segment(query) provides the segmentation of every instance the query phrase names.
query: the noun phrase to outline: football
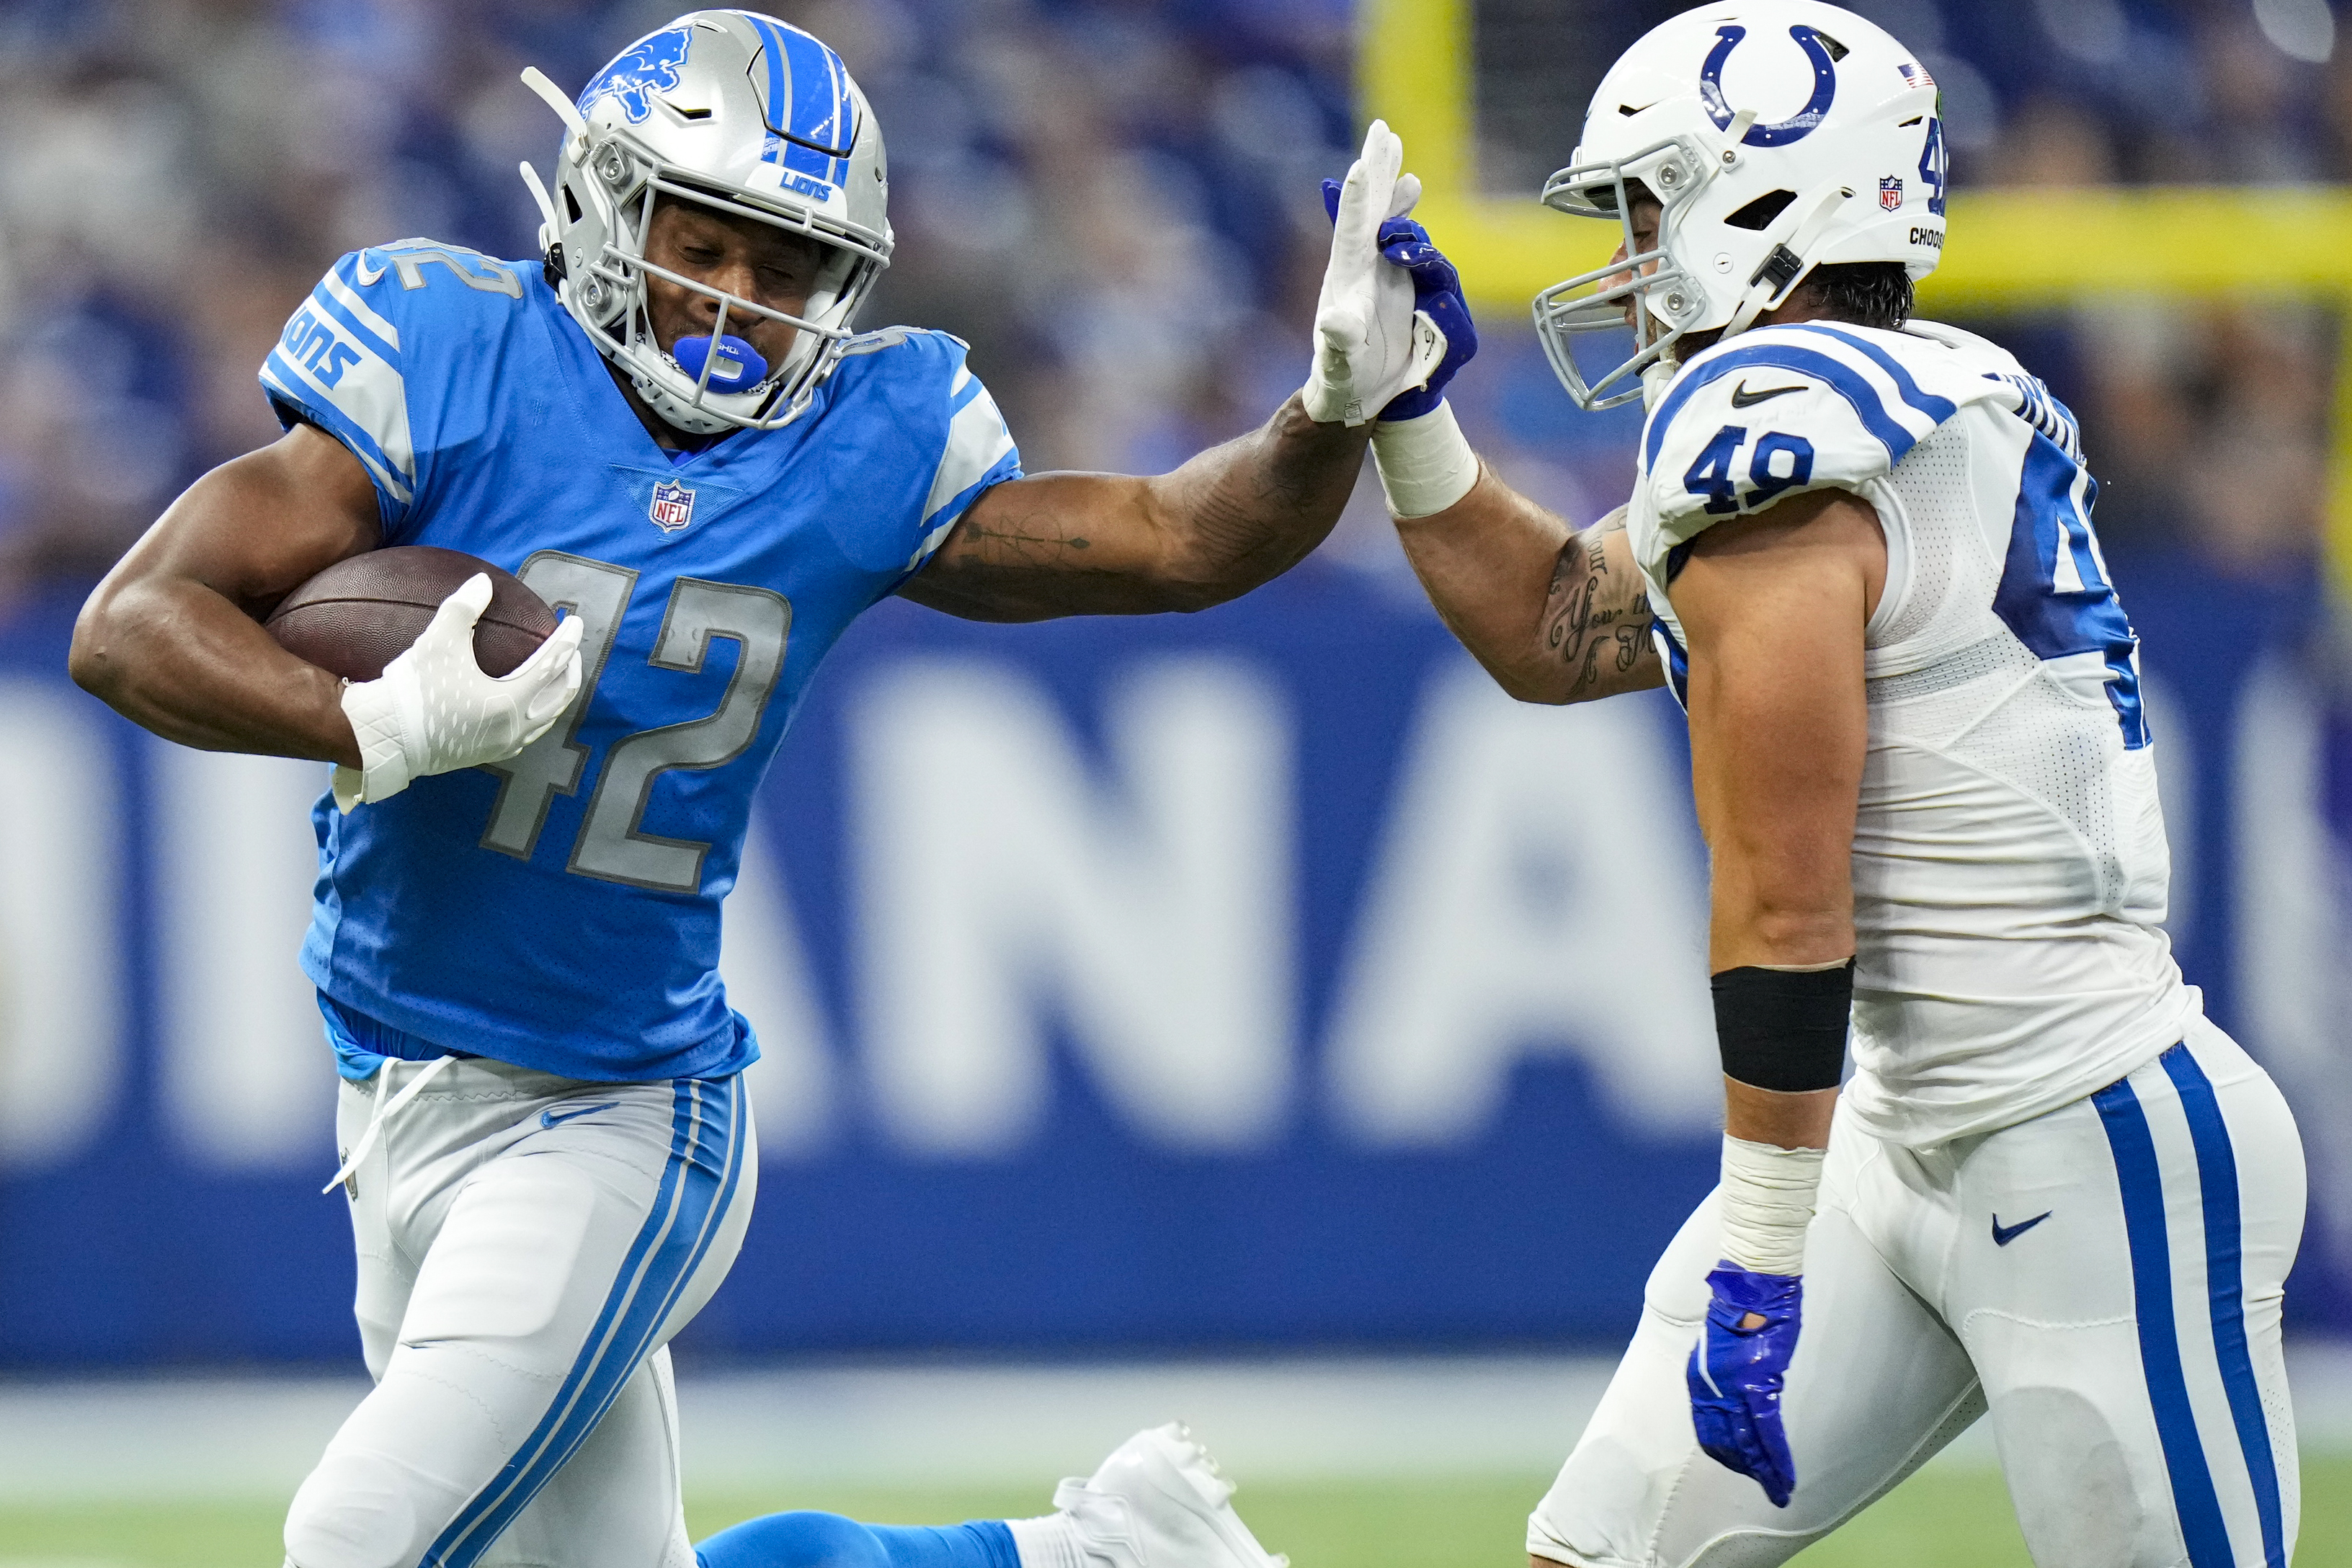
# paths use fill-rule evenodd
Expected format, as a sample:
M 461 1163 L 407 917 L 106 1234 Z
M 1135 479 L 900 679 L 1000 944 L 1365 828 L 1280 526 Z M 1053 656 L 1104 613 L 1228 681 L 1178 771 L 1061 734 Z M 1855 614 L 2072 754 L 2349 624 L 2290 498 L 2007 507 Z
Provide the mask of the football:
M 553 609 L 519 577 L 465 552 L 422 545 L 387 547 L 338 562 L 293 589 L 268 616 L 264 625 L 282 647 L 310 663 L 351 680 L 373 680 L 424 631 L 443 601 L 477 572 L 489 575 L 494 596 L 475 627 L 473 647 L 479 668 L 493 677 L 509 674 L 554 630 L 558 621 Z

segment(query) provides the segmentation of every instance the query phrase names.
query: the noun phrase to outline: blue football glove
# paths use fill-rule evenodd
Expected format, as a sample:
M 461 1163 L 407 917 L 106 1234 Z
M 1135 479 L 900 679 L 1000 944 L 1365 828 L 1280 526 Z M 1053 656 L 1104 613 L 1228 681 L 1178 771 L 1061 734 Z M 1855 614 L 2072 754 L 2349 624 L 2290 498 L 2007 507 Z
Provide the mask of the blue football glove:
M 1427 314 L 1445 337 L 1446 351 L 1425 386 L 1406 391 L 1391 399 L 1377 417 L 1392 421 L 1414 418 L 1433 409 L 1442 401 L 1444 385 L 1477 352 L 1476 333 L 1455 268 L 1433 244 L 1423 226 L 1407 216 L 1386 219 L 1378 231 L 1377 241 L 1385 260 L 1404 269 L 1412 279 L 1415 309 Z M 1327 212 L 1336 224 L 1342 186 L 1339 181 L 1326 179 L 1321 184 Z
M 1725 1261 L 1707 1276 L 1714 1294 L 1686 1373 L 1696 1436 L 1705 1453 L 1727 1468 L 1757 1480 L 1775 1507 L 1788 1507 L 1796 1480 L 1793 1461 L 1784 1433 L 1781 1403 L 1785 1377 L 1801 1327 L 1801 1277 L 1753 1273 Z M 1755 1327 L 1740 1327 L 1751 1314 L 1764 1320 Z

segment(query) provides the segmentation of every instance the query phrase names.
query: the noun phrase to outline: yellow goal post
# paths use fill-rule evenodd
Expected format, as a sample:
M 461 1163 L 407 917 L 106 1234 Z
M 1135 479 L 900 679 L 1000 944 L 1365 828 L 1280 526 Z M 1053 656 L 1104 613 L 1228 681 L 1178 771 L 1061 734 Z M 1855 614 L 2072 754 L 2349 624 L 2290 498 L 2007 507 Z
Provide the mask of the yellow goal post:
M 2149 187 L 1963 192 L 1950 197 L 1948 247 L 1938 269 L 1920 289 L 1927 309 L 2007 310 L 2052 308 L 2126 293 L 2162 298 L 2308 299 L 2352 310 L 2352 191 L 2332 186 Z M 1473 0 L 1363 0 L 1358 43 L 1357 93 L 1360 118 L 1383 117 L 1404 141 L 1406 167 L 1421 175 L 1426 194 L 1417 213 L 1459 268 L 1474 306 L 1487 314 L 1525 316 L 1539 289 L 1604 262 L 1615 240 L 1603 226 L 1574 222 L 1539 206 L 1531 190 L 1524 198 L 1498 199 L 1481 191 L 1475 163 L 1472 70 Z M 2324 517 L 2327 574 L 2341 604 L 2352 605 L 2352 352 L 2336 353 Z

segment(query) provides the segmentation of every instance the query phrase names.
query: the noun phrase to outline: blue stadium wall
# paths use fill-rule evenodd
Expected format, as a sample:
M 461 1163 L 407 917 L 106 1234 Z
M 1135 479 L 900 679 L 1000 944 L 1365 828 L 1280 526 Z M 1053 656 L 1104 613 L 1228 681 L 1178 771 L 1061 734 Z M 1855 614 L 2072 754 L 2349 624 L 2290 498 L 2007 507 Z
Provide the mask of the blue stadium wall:
M 1710 1183 L 1717 1090 L 1703 966 L 1704 861 L 1690 820 L 1679 718 L 1657 694 L 1579 710 L 1520 708 L 1497 695 L 1404 587 L 1314 563 L 1248 600 L 1198 616 L 978 628 L 893 603 L 844 640 L 772 773 L 728 926 L 727 974 L 768 1049 L 755 1079 L 765 1157 L 756 1219 L 735 1274 L 681 1343 L 700 1355 L 935 1351 L 1080 1354 L 1307 1348 L 1604 1347 L 1623 1338 L 1654 1254 Z M 0 1368 L 351 1362 L 349 1246 L 328 1126 L 332 1069 L 292 957 L 306 911 L 312 765 L 190 753 L 144 737 L 62 678 L 71 602 L 23 607 L 0 635 Z M 2118 563 L 2142 634 L 2179 873 L 2174 925 L 2189 975 L 2298 1100 L 2317 1200 L 2289 1311 L 2306 1329 L 2352 1330 L 2352 1062 L 2343 1048 L 2352 952 L 2352 767 L 2298 652 L 2314 626 L 2309 590 L 2222 585 L 2158 561 Z

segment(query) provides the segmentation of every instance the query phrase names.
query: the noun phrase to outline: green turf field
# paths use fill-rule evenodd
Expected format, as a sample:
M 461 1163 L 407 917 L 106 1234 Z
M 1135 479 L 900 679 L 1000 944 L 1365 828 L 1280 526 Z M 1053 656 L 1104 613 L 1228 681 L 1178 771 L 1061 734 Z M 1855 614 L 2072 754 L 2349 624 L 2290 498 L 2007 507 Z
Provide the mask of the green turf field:
M 1239 1500 L 1253 1527 L 1270 1549 L 1289 1552 L 1298 1568 L 1518 1568 L 1524 1516 L 1548 1477 L 1482 1483 L 1263 1485 L 1246 1487 Z M 0 1505 L 0 1568 L 269 1568 L 280 1560 L 278 1504 L 88 1505 L 49 1508 Z M 1990 1472 L 1944 1466 L 1919 1475 L 1843 1531 L 1798 1560 L 1808 1568 L 2030 1568 L 1999 1479 Z M 698 1537 L 744 1517 L 788 1506 L 824 1508 L 885 1521 L 930 1522 L 1034 1511 L 1043 1500 L 1035 1488 L 1005 1490 L 821 1489 L 795 1492 L 780 1488 L 771 1495 L 703 1495 L 694 1499 L 690 1521 Z M 2352 1563 L 2352 1455 L 2305 1458 L 2300 1568 L 2340 1568 Z

